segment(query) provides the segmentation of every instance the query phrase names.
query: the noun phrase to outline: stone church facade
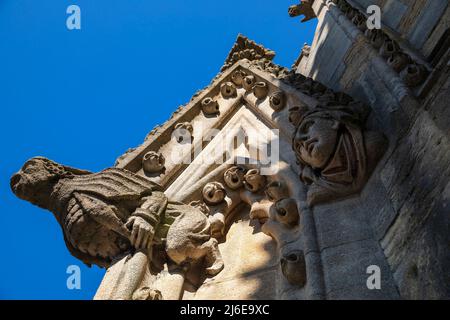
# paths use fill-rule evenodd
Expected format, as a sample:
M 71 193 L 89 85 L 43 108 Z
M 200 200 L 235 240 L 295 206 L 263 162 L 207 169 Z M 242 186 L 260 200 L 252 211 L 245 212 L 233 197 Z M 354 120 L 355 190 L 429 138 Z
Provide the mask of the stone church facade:
M 303 21 L 317 18 L 318 24 L 313 43 L 304 46 L 298 59 L 289 70 L 272 62 L 276 53 L 239 34 L 219 73 L 206 88 L 196 93 L 190 102 L 176 110 L 167 122 L 151 131 L 141 146 L 130 150 L 118 159 L 114 167 L 98 173 L 72 168 L 41 157 L 31 159 L 11 179 L 11 190 L 20 198 L 53 212 L 61 227 L 68 250 L 84 263 L 108 268 L 94 299 L 129 299 L 140 300 L 173 299 L 199 300 L 204 299 L 450 299 L 450 111 L 449 107 L 450 7 L 447 0 L 304 0 L 288 9 L 292 17 L 303 16 Z M 368 29 L 366 7 L 374 3 L 382 9 L 381 29 Z

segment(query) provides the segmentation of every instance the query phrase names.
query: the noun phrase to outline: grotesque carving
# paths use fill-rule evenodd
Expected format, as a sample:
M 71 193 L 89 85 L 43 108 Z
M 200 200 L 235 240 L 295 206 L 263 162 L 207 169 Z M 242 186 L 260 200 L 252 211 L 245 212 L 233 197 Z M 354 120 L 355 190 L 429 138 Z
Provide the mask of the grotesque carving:
M 390 57 L 392 55 L 399 51 L 400 48 L 396 42 L 390 39 L 386 39 L 382 46 L 381 47 L 379 52 L 381 57 L 385 58 L 386 59 Z
M 97 174 L 60 165 L 45 158 L 38 157 L 27 161 L 21 170 L 11 178 L 11 190 L 20 198 L 52 212 L 62 228 L 66 244 L 72 255 L 89 265 L 95 264 L 105 268 L 115 259 L 131 251 L 138 250 L 148 251 L 154 244 L 165 243 L 165 250 L 169 258 L 177 264 L 193 261 L 205 257 L 207 262 L 208 273 L 215 274 L 224 267 L 216 242 L 210 239 L 210 225 L 206 216 L 197 208 L 177 202 L 170 202 L 157 184 L 123 169 L 109 168 Z
M 261 190 L 265 187 L 266 183 L 266 177 L 262 175 L 260 175 L 260 173 L 259 169 L 251 169 L 245 174 L 244 179 L 244 185 L 246 189 L 252 192 L 257 192 Z
M 386 141 L 381 134 L 364 130 L 364 123 L 368 112 L 364 106 L 358 103 L 352 103 L 347 106 L 318 106 L 313 109 L 304 109 L 299 114 L 298 124 L 293 139 L 293 150 L 302 169 L 301 180 L 309 186 L 307 197 L 308 204 L 313 205 L 321 202 L 328 201 L 358 193 L 363 187 L 379 159 L 385 151 Z
M 224 179 L 225 183 L 230 189 L 235 190 L 239 189 L 239 188 L 244 186 L 244 177 L 246 170 L 244 167 L 238 166 L 233 166 L 224 173 Z
M 219 106 L 218 102 L 209 97 L 206 97 L 208 98 L 203 99 L 201 105 L 202 103 L 202 110 L 205 115 L 214 115 L 219 113 Z
M 165 163 L 165 159 L 163 155 L 154 151 L 150 151 L 144 155 L 142 162 L 143 169 L 145 173 L 156 173 L 161 172 L 164 168 Z
M 396 72 L 400 73 L 408 64 L 411 60 L 410 56 L 404 53 L 400 52 L 396 52 L 389 57 L 387 61 L 388 65 L 390 65 Z
M 202 191 L 204 201 L 209 205 L 216 205 L 224 201 L 224 200 L 226 196 L 226 191 L 224 187 L 221 183 L 217 182 L 209 182 L 211 183 L 207 183 L 203 189 L 203 193 Z
M 283 109 L 285 107 L 286 103 L 286 96 L 284 92 L 282 91 L 275 91 L 271 96 L 269 100 L 271 108 L 275 111 L 279 111 Z
M 220 91 L 223 98 L 227 99 L 236 97 L 237 93 L 237 91 L 235 85 L 231 82 L 224 82 L 220 87 Z
M 281 260 L 281 269 L 283 274 L 286 278 L 290 284 L 296 285 L 302 288 L 306 283 L 306 264 L 304 254 L 302 250 L 296 250 L 291 252 L 284 256 Z
M 428 72 L 426 68 L 422 65 L 415 63 L 411 63 L 402 71 L 400 75 L 403 80 L 407 86 L 412 87 L 418 86 L 420 84 L 426 79 Z
M 296 17 L 302 15 L 304 15 L 304 17 L 301 21 L 301 22 L 305 22 L 317 17 L 312 7 L 313 0 L 301 0 L 301 3 L 297 5 L 290 6 L 288 10 L 288 12 L 290 17 Z
M 237 69 L 239 70 L 234 71 L 232 75 L 231 74 L 231 79 L 234 84 L 239 87 L 241 87 L 243 83 L 244 77 L 245 79 L 246 74 L 243 70 Z
M 275 219 L 279 222 L 283 224 L 288 227 L 293 227 L 299 224 L 299 214 L 296 202 L 293 198 L 288 198 L 279 200 L 275 203 L 274 208 L 276 212 Z
M 289 192 L 287 187 L 284 182 L 278 181 L 273 181 L 269 183 L 268 183 L 265 190 L 265 193 L 269 200 L 275 202 L 284 198 L 286 198 L 289 196 Z
M 256 98 L 261 100 L 266 98 L 268 94 L 269 90 L 267 83 L 263 82 L 256 82 L 253 88 L 253 92 Z
M 254 85 L 255 85 L 256 80 L 254 76 L 253 75 L 249 75 L 245 77 L 242 84 L 244 89 L 247 91 L 248 91 L 252 90 Z
M 193 136 L 193 127 L 191 123 L 187 122 L 183 122 L 175 125 L 174 132 L 174 136 L 175 136 L 178 143 L 183 143 L 181 144 L 187 143 L 191 143 L 194 137 Z
M 367 20 L 364 15 L 358 12 L 353 18 L 352 21 L 357 27 L 360 31 L 365 32 L 367 29 Z
M 386 36 L 381 30 L 377 29 L 367 29 L 365 34 L 369 41 L 372 46 L 376 49 L 378 49 L 382 46 L 386 39 Z

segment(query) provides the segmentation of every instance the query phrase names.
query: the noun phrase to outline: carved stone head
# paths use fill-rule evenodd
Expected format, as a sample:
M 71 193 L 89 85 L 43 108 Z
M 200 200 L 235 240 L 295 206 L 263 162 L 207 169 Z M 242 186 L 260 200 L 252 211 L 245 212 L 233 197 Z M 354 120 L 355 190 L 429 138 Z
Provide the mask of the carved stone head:
M 244 185 L 246 189 L 252 192 L 258 192 L 266 187 L 266 177 L 260 174 L 260 173 L 259 169 L 251 169 L 245 174 L 244 179 Z
M 297 110 L 296 129 L 293 138 L 292 145 L 298 161 L 302 168 L 301 180 L 310 186 L 308 193 L 308 201 L 310 205 L 359 192 L 368 178 L 377 161 L 384 152 L 385 141 L 381 134 L 365 131 L 364 123 L 369 111 L 362 104 L 353 102 L 347 105 L 338 105 L 318 106 L 312 109 L 304 108 Z
M 10 181 L 11 188 L 14 194 L 21 199 L 27 201 L 44 209 L 48 209 L 50 193 L 53 188 L 58 181 L 63 178 L 69 178 L 75 175 L 80 175 L 89 174 L 90 172 L 63 166 L 43 157 L 36 157 L 27 161 L 19 172 L 13 175 Z
M 244 184 L 244 177 L 246 170 L 244 167 L 238 166 L 234 166 L 230 168 L 224 173 L 224 179 L 225 183 L 230 189 L 235 190 L 243 186 Z
M 159 172 L 163 170 L 165 164 L 165 160 L 164 156 L 160 153 L 154 151 L 150 151 L 144 155 L 142 163 L 144 171 L 144 172 L 149 173 L 155 173 Z
M 224 187 L 221 183 L 217 182 L 211 182 L 207 184 L 206 184 L 202 191 L 204 202 L 210 205 L 216 205 L 220 203 L 225 199 L 226 195 L 226 191 Z

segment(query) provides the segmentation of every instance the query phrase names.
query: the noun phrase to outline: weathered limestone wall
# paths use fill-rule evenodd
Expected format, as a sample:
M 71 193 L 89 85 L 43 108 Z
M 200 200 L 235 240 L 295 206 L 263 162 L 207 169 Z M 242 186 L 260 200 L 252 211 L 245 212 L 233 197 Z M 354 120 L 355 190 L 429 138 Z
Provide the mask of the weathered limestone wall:
M 368 127 L 384 132 L 389 140 L 389 149 L 380 163 L 359 198 L 351 199 L 324 206 L 318 206 L 314 208 L 325 275 L 327 297 L 364 297 L 363 282 L 365 280 L 363 266 L 376 263 L 382 270 L 382 290 L 378 292 L 382 298 L 413 298 L 450 298 L 450 292 L 450 252 L 448 246 L 450 242 L 450 154 L 449 63 L 449 51 L 440 58 L 441 62 L 434 68 L 420 57 L 426 57 L 431 53 L 448 27 L 449 16 L 448 1 L 372 1 L 356 0 L 351 2 L 365 8 L 369 3 L 377 3 L 383 7 L 383 25 L 399 30 L 398 37 L 405 40 L 414 49 L 406 48 L 407 53 L 426 64 L 431 70 L 431 75 L 423 87 L 409 89 L 400 77 L 368 42 L 361 31 L 332 3 L 325 1 L 315 1 L 314 6 L 319 22 L 309 56 L 299 63 L 298 72 L 322 82 L 336 90 L 342 90 L 372 106 Z

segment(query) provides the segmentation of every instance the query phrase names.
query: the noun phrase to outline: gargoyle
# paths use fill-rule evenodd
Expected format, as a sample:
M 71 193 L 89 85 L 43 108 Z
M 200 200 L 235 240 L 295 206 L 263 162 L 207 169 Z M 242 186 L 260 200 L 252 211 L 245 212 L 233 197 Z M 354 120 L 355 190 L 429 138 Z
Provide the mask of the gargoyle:
M 301 3 L 297 5 L 290 6 L 288 12 L 291 18 L 292 17 L 296 17 L 302 15 L 304 15 L 304 17 L 301 21 L 301 22 L 305 22 L 310 20 L 317 17 L 316 16 L 316 15 L 312 8 L 312 2 L 315 0 L 301 0 Z
M 163 244 L 168 257 L 178 265 L 192 262 L 205 257 L 207 272 L 212 275 L 219 273 L 224 267 L 216 239 L 211 238 L 210 223 L 205 215 L 199 209 L 182 203 L 169 201 L 159 185 L 124 169 L 110 168 L 98 173 L 93 173 L 64 166 L 42 157 L 36 157 L 27 161 L 21 170 L 11 178 L 11 189 L 20 198 L 52 212 L 61 226 L 66 244 L 72 255 L 89 265 L 95 264 L 101 267 L 108 267 L 115 259 L 135 250 L 148 252 L 154 244 Z

